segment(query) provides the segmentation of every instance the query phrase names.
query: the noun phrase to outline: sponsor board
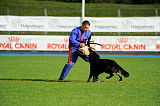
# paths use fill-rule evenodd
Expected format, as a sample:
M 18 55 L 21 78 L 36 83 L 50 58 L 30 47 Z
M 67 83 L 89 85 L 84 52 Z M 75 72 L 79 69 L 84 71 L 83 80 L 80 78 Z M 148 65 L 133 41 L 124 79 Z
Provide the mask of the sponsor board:
M 95 36 L 95 42 L 98 42 L 102 44 L 102 46 L 101 47 L 97 46 L 97 50 L 100 51 L 160 51 L 160 47 L 159 49 L 160 43 L 160 37 L 156 36 L 104 36 L 106 37 L 102 36 Z
M 68 44 L 69 40 L 68 36 L 40 36 L 34 35 L 36 36 L 28 35 L 29 36 L 25 35 L 0 35 L 0 50 L 42 50 L 53 51 L 51 50 L 56 51 L 64 51 L 68 50 Z
M 69 40 L 69 36 L 49 36 L 27 35 L 0 35 L 0 50 L 27 50 L 46 51 L 68 51 Z M 94 42 L 102 44 L 102 46 L 96 46 L 96 50 L 99 51 L 160 51 L 160 37 L 158 36 L 94 36 Z
M 40 16 L 0 16 L 0 31 L 44 31 L 65 32 L 69 32 L 75 28 L 76 27 L 81 25 L 81 17 L 58 17 Z M 84 20 L 89 20 L 91 24 L 91 26 L 90 30 L 93 32 L 160 32 L 160 17 L 85 17 Z

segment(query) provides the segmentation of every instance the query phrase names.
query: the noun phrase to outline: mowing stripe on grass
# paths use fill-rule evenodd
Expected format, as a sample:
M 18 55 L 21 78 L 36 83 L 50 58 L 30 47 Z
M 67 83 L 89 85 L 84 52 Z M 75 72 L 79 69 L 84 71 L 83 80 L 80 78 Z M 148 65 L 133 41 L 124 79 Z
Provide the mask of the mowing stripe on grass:
M 65 54 L 0 54 L 0 56 L 53 56 L 66 57 L 69 55 Z M 104 57 L 156 57 L 154 58 L 160 57 L 160 55 L 102 55 L 102 54 L 99 56 Z

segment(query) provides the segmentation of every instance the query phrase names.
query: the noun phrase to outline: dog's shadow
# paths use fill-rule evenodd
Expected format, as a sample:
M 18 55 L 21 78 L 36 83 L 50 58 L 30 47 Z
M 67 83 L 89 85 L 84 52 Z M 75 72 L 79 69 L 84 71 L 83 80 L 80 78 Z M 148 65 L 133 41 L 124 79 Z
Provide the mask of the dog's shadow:
M 9 78 L 0 78 L 0 81 L 21 81 L 34 82 L 61 82 L 57 80 L 53 80 L 43 79 L 23 79 Z M 62 82 L 72 82 L 70 81 L 66 81 L 68 80 L 64 81 Z

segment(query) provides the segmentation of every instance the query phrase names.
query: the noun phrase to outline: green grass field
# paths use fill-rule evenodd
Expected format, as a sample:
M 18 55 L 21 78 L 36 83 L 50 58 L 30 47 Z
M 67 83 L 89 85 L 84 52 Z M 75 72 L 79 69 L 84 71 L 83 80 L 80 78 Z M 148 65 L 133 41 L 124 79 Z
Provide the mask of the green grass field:
M 118 76 L 115 76 L 109 80 L 104 78 L 109 75 L 101 73 L 100 78 L 106 82 L 97 83 L 89 82 L 88 84 L 86 81 L 88 77 L 89 71 L 89 64 L 85 62 L 80 58 L 70 72 L 66 79 L 67 82 L 52 82 L 50 81 L 58 79 L 64 64 L 66 63 L 67 57 L 51 57 L 31 56 L 27 57 L 19 56 L 18 57 L 14 56 L 1 56 L 0 59 L 0 106 L 159 106 L 160 104 L 160 58 L 142 58 L 138 57 L 118 58 L 115 57 L 109 58 L 117 61 L 122 67 L 130 73 L 130 78 L 124 78 L 122 82 L 118 82 Z

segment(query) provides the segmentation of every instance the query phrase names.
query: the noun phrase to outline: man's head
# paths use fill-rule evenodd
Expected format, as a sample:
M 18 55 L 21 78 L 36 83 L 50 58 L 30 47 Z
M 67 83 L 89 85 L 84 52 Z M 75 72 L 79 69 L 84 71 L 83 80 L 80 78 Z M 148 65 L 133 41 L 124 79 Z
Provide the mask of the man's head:
M 86 20 L 82 22 L 82 26 L 81 28 L 85 33 L 90 27 L 90 22 Z

